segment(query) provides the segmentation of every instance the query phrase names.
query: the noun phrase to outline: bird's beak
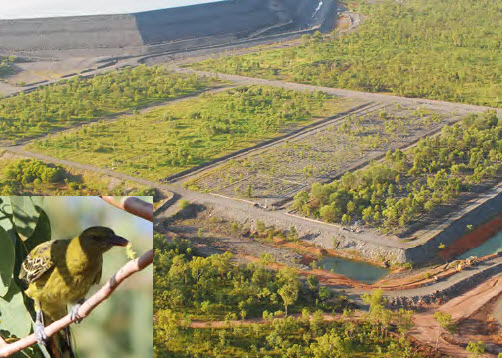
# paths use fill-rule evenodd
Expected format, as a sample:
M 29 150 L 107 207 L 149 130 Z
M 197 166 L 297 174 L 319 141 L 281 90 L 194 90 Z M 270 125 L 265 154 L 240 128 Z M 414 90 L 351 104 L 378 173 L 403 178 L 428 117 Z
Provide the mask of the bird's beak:
M 110 240 L 113 246 L 127 246 L 129 243 L 129 241 L 122 237 L 115 235 L 110 239 Z

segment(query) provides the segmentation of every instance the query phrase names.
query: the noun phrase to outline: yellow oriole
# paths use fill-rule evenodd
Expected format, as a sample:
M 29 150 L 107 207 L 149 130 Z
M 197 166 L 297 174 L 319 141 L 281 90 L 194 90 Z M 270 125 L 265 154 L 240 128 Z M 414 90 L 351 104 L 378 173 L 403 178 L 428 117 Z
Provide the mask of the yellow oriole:
M 45 345 L 52 358 L 74 358 L 69 327 L 49 339 L 45 333 L 44 327 L 68 314 L 67 305 L 72 304 L 71 314 L 73 319 L 80 321 L 77 313 L 92 285 L 99 283 L 102 274 L 103 254 L 114 246 L 126 246 L 128 241 L 114 233 L 111 229 L 104 227 L 91 227 L 82 232 L 78 237 L 68 240 L 54 240 L 40 244 L 31 251 L 22 264 L 19 277 L 28 283 L 28 287 L 25 292 L 27 296 L 34 300 L 36 314 L 35 333 L 40 344 Z

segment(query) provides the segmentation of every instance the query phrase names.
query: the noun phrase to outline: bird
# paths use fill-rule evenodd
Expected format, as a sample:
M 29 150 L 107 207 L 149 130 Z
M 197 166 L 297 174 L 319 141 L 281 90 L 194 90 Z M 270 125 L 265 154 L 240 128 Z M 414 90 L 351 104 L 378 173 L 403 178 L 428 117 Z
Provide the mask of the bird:
M 45 346 L 51 358 L 73 358 L 74 354 L 71 342 L 71 333 L 69 327 L 48 338 L 44 327 L 68 314 L 67 306 L 72 304 L 71 317 L 76 323 L 80 323 L 81 319 L 78 315 L 78 309 L 83 303 L 87 294 L 92 286 L 100 282 L 102 274 L 103 254 L 115 246 L 127 246 L 129 241 L 122 237 L 115 234 L 113 230 L 107 227 L 95 226 L 86 229 L 78 236 L 72 239 L 47 241 L 35 247 L 27 256 L 21 266 L 19 278 L 28 285 L 25 294 L 33 300 L 36 316 L 34 330 L 38 343 Z

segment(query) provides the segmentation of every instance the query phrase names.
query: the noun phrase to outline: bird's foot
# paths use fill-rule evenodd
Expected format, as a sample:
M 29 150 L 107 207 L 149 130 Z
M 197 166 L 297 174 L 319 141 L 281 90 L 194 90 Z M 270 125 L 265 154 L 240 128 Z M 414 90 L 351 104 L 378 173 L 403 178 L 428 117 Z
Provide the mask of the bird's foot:
M 34 326 L 34 332 L 36 336 L 37 340 L 38 343 L 46 347 L 46 343 L 48 339 L 48 337 L 45 331 L 45 327 L 43 321 L 43 316 L 41 311 L 37 311 L 36 316 L 36 320 Z
M 72 306 L 70 314 L 71 319 L 77 324 L 80 324 L 83 318 L 79 316 L 78 311 L 79 309 L 85 301 L 85 298 L 74 305 Z

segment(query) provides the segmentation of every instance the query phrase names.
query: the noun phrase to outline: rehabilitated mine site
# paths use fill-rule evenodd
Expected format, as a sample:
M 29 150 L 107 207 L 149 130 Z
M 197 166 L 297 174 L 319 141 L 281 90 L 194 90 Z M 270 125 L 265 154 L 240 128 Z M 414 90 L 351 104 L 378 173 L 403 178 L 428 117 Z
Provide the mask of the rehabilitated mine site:
M 437 3 L 429 0 L 402 1 L 232 0 L 130 14 L 6 20 L 0 20 L 0 164 L 0 187 L 2 195 L 154 195 L 159 262 L 156 277 L 155 323 L 160 333 L 155 342 L 159 357 L 248 356 L 383 357 L 496 357 L 502 350 L 502 169 L 501 6 L 490 0 Z M 340 355 L 316 355 L 330 328 L 368 339 L 342 346 Z M 281 334 L 305 338 L 282 341 L 269 338 L 289 313 L 298 326 L 282 328 Z M 301 320 L 322 322 L 316 333 L 304 333 Z M 200 283 L 204 267 L 207 281 Z

